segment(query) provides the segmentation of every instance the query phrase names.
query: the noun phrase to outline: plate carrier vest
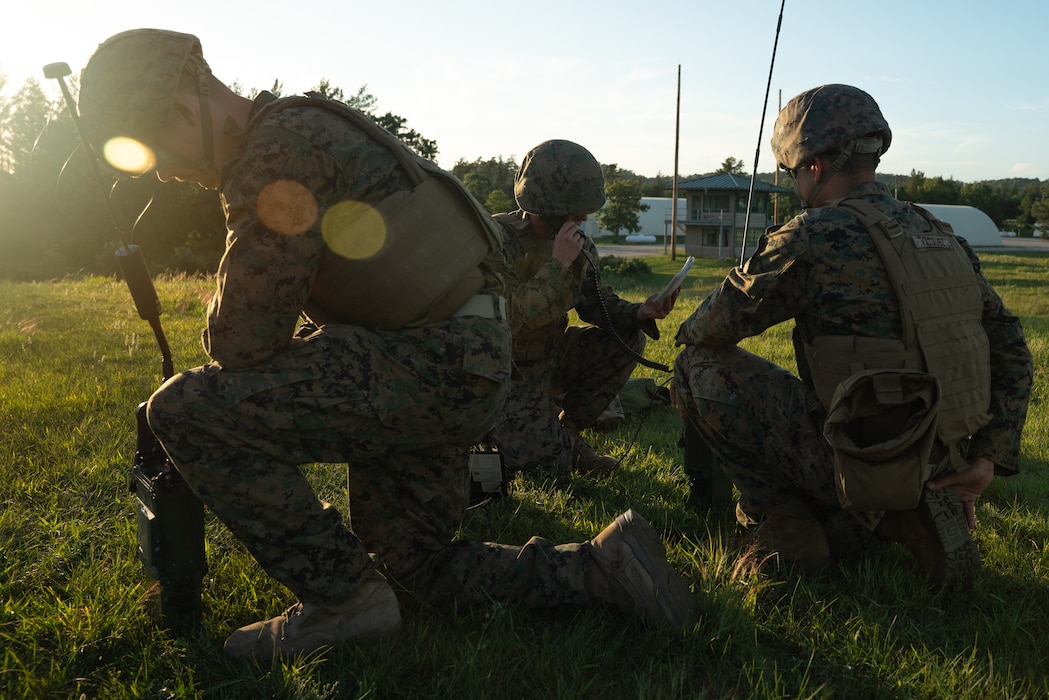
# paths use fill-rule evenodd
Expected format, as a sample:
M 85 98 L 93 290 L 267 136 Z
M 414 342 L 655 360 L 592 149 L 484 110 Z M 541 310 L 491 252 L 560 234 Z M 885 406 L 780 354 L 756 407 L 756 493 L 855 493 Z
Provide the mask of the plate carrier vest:
M 827 410 L 838 385 L 851 376 L 869 369 L 896 369 L 928 372 L 936 377 L 942 391 L 935 432 L 941 443 L 950 448 L 953 466 L 961 466 L 956 444 L 989 422 L 990 388 L 989 343 L 981 322 L 983 308 L 980 279 L 950 226 L 916 205 L 910 205 L 926 219 L 932 230 L 915 234 L 903 231 L 899 223 L 862 199 L 846 198 L 828 203 L 853 214 L 860 220 L 875 243 L 899 302 L 904 336 L 901 340 L 850 336 L 818 336 L 805 345 L 806 360 L 820 401 Z
M 334 322 L 392 330 L 448 319 L 482 289 L 485 281 L 479 266 L 486 257 L 497 256 L 501 260 L 501 234 L 489 215 L 456 177 L 411 151 L 403 143 L 364 114 L 340 102 L 312 94 L 279 99 L 263 108 L 256 120 L 277 110 L 300 107 L 323 108 L 341 116 L 392 153 L 411 181 L 414 189 L 389 195 L 375 206 L 386 228 L 382 246 L 375 254 L 363 259 L 349 259 L 326 247 L 308 302 L 311 319 L 318 323 Z M 374 238 L 374 217 L 362 216 L 351 222 L 340 222 L 340 236 Z

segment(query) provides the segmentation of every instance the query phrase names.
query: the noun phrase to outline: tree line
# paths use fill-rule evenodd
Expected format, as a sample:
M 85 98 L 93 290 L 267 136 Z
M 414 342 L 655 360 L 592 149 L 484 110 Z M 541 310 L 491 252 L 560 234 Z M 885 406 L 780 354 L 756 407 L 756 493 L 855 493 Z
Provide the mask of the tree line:
M 0 278 L 23 280 L 51 279 L 79 273 L 116 274 L 115 250 L 128 242 L 140 245 L 153 271 L 204 273 L 213 271 L 224 247 L 224 218 L 217 193 L 186 183 L 162 183 L 152 177 L 119 180 L 103 170 L 102 186 L 76 135 L 74 124 L 63 103 L 50 101 L 38 80 L 30 78 L 11 96 L 2 96 L 7 81 L 0 73 Z M 1049 227 L 1049 181 L 1014 179 L 966 183 L 913 171 L 907 176 L 878 174 L 900 199 L 924 203 L 970 205 L 986 212 L 1000 229 L 1030 232 L 1037 223 Z M 643 197 L 669 197 L 673 186 L 672 175 L 644 176 L 612 164 L 604 164 L 607 204 L 597 217 L 600 227 L 616 234 L 638 232 Z M 513 177 L 519 164 L 510 156 L 458 160 L 450 170 L 491 213 L 514 210 Z M 313 90 L 356 107 L 399 138 L 421 156 L 433 160 L 439 151 L 436 143 L 409 127 L 406 117 L 377 111 L 377 98 L 364 86 L 349 96 L 323 78 Z M 744 174 L 744 162 L 729 156 L 716 171 Z M 714 173 L 697 173 L 679 176 L 680 182 Z M 775 173 L 759 173 L 758 179 L 774 183 Z M 280 95 L 283 86 L 277 80 L 269 90 Z M 233 89 L 250 96 L 257 94 L 234 84 Z

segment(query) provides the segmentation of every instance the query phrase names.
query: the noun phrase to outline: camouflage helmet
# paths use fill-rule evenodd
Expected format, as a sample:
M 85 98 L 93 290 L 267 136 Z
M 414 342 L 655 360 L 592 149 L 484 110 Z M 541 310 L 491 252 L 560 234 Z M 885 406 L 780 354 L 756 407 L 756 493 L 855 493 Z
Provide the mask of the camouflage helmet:
M 97 146 L 117 135 L 136 135 L 146 128 L 164 123 L 172 112 L 179 81 L 184 71 L 188 70 L 203 80 L 211 72 L 202 54 L 200 41 L 193 35 L 158 29 L 135 29 L 116 34 L 100 44 L 81 73 L 78 103 L 78 111 L 92 143 Z
M 568 214 L 586 215 L 599 210 L 605 202 L 604 179 L 600 164 L 588 150 L 580 145 L 566 140 L 548 140 L 535 147 L 526 154 L 514 177 L 514 192 L 516 201 L 520 209 L 526 212 L 543 216 L 562 216 Z
M 848 147 L 848 153 L 883 153 L 888 150 L 892 135 L 888 124 L 874 99 L 864 91 L 848 85 L 830 84 L 808 90 L 791 99 L 777 117 L 771 142 L 771 147 L 780 167 L 794 169 L 810 163 L 814 157 L 837 147 Z

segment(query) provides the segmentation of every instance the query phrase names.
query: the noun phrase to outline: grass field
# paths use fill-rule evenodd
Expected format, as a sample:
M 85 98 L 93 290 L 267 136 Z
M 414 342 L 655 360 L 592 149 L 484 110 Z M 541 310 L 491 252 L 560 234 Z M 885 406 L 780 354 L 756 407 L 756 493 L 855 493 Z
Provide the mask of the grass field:
M 1037 370 L 1019 477 L 996 480 L 980 500 L 975 534 L 986 564 L 972 591 L 952 593 L 926 588 L 905 552 L 894 547 L 836 567 L 821 577 L 778 579 L 735 568 L 737 552 L 729 513 L 698 514 L 687 507 L 678 415 L 672 407 L 658 406 L 612 431 L 588 434 L 594 446 L 623 459 L 621 470 L 602 482 L 580 477 L 561 485 L 518 476 L 508 497 L 466 513 L 460 536 L 518 544 L 537 534 L 559 542 L 587 540 L 627 506 L 645 515 L 666 540 L 670 560 L 690 579 L 703 610 L 702 620 L 689 632 L 668 636 L 606 609 L 531 611 L 498 604 L 449 614 L 424 608 L 408 614 L 403 635 L 379 644 L 338 649 L 296 662 L 255 665 L 224 657 L 220 645 L 233 627 L 279 613 L 294 600 L 267 577 L 218 521 L 206 519 L 209 572 L 204 583 L 204 621 L 201 629 L 182 637 L 154 627 L 139 602 L 149 584 L 135 555 L 136 533 L 128 481 L 134 445 L 134 410 L 162 380 L 160 356 L 148 325 L 137 316 L 123 282 L 95 277 L 33 284 L 0 282 L 0 538 L 0 698 L 35 698 L 1012 698 L 1049 697 L 1049 413 L 1045 375 L 1049 329 L 1049 253 L 985 254 L 985 272 L 1026 327 Z M 203 363 L 199 334 L 210 280 L 164 277 L 156 282 L 177 370 Z M 731 262 L 698 261 L 671 318 L 661 323 L 664 336 L 645 351 L 650 358 L 671 364 L 675 328 L 724 274 Z M 657 255 L 650 275 L 607 277 L 625 297 L 638 299 L 659 288 L 681 264 Z M 307 470 L 325 500 L 345 504 L 344 468 L 312 464 Z M 788 327 L 779 327 L 745 346 L 792 368 Z M 670 375 L 641 367 L 635 374 L 663 384 Z

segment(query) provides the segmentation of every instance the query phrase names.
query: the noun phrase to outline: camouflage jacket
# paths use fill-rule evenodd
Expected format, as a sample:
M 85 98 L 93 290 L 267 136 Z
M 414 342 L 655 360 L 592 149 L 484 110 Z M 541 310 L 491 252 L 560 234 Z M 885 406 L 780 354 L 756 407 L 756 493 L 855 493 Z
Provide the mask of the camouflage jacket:
M 678 345 L 733 345 L 788 319 L 794 319 L 795 347 L 820 335 L 855 335 L 880 338 L 902 338 L 902 328 L 897 299 L 873 241 L 855 215 L 839 209 L 825 207 L 806 210 L 780 228 L 763 235 L 753 256 L 741 267 L 734 268 L 718 288 L 708 296 L 679 329 L 676 339 Z M 971 438 L 968 456 L 993 460 L 999 473 L 1014 473 L 1018 469 L 1020 440 L 1032 385 L 1033 365 L 1020 322 L 1007 309 L 980 271 L 980 262 L 968 243 L 958 238 L 979 277 L 984 307 L 982 323 L 990 342 L 991 393 L 992 421 Z M 929 227 L 922 217 L 909 206 L 894 199 L 883 184 L 868 182 L 855 187 L 848 196 L 862 198 L 899 222 L 905 231 L 923 231 Z M 807 379 L 803 353 L 797 353 L 800 376 Z M 848 279 L 863 279 L 865 284 L 848 283 Z
M 602 327 L 608 326 L 602 312 L 592 269 L 588 260 L 598 261 L 597 248 L 588 236 L 579 256 L 568 269 L 552 256 L 553 241 L 541 239 L 535 235 L 524 212 L 516 211 L 494 217 L 504 230 L 504 252 L 506 259 L 505 282 L 511 329 L 514 341 L 514 360 L 519 363 L 534 361 L 546 356 L 568 324 L 568 311 L 574 309 L 582 321 Z M 637 314 L 641 304 L 624 300 L 617 296 L 611 286 L 602 284 L 602 295 L 615 329 L 621 333 L 633 333 L 639 328 L 651 337 L 658 338 L 658 330 L 654 321 L 638 321 Z
M 343 117 L 320 107 L 292 107 L 259 115 L 277 97 L 263 92 L 256 100 L 240 151 L 222 170 L 221 191 L 228 228 L 226 249 L 217 271 L 217 291 L 209 305 L 203 343 L 209 356 L 224 367 L 234 369 L 254 365 L 288 348 L 301 313 L 329 306 L 312 284 L 325 261 L 325 241 L 321 226 L 326 213 L 339 202 L 377 203 L 390 195 L 412 189 L 412 182 L 393 154 Z

